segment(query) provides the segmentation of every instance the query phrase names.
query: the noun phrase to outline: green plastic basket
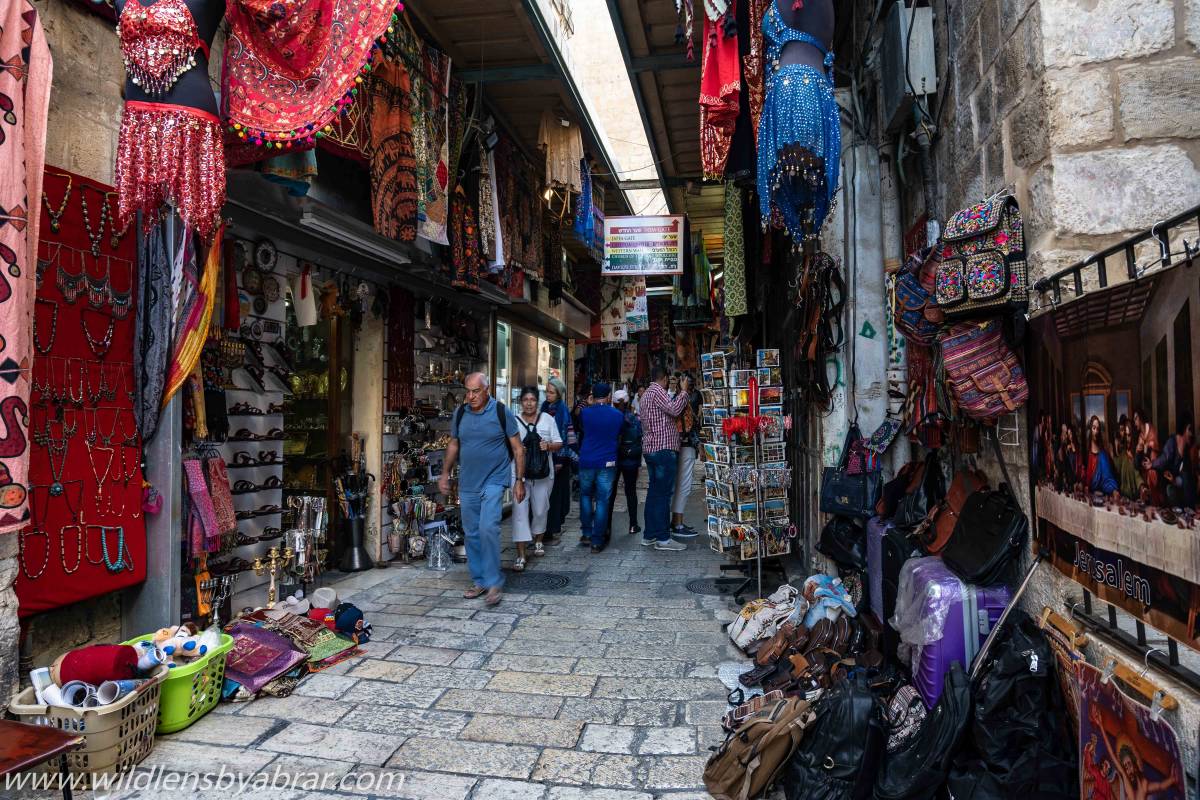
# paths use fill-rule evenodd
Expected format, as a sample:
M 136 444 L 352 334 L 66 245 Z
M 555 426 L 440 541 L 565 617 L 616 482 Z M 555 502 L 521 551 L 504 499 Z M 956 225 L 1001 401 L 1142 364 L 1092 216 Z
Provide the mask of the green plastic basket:
M 160 734 L 173 733 L 187 728 L 214 708 L 222 697 L 226 658 L 234 643 L 233 637 L 221 633 L 221 644 L 215 649 L 185 665 L 170 669 L 162 683 L 156 732 Z M 153 639 L 152 633 L 124 642 L 131 645 Z

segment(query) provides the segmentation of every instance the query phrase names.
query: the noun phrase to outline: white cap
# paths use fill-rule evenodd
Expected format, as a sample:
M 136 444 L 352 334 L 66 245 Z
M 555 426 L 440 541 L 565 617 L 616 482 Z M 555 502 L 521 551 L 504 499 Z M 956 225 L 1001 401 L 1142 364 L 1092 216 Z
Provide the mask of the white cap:
M 628 391 L 623 389 L 619 389 L 614 392 L 612 398 L 614 403 L 624 401 L 628 401 L 629 397 Z

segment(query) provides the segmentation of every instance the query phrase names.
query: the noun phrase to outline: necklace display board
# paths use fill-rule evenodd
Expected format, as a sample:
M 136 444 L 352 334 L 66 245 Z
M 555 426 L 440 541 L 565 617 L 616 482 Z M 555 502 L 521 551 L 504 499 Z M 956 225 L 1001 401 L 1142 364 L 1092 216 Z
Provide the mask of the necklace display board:
M 784 446 L 785 420 L 782 408 L 782 385 L 778 350 L 758 350 L 754 368 L 739 369 L 736 356 L 721 351 L 701 355 L 702 379 L 701 439 L 705 469 L 705 497 L 708 534 L 711 548 L 737 562 L 755 561 L 757 577 L 761 585 L 761 560 L 789 554 L 796 529 L 788 517 L 788 488 L 791 479 Z
M 18 567 L 15 585 L 22 617 L 102 595 L 143 582 L 146 572 L 146 541 L 141 464 L 142 450 L 133 411 L 135 385 L 133 369 L 136 268 L 136 237 L 131 229 L 115 226 L 115 195 L 109 186 L 54 168 L 46 168 L 43 199 L 45 213 L 38 248 L 34 336 L 33 390 L 29 412 L 31 524 L 18 534 Z

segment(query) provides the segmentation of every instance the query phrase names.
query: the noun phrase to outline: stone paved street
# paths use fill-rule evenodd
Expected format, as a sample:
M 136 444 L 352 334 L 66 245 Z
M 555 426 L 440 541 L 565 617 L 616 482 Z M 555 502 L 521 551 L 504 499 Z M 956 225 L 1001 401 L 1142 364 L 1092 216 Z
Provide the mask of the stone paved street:
M 336 791 L 281 790 L 253 796 L 279 798 L 375 796 L 437 800 L 632 800 L 707 798 L 701 778 L 708 746 L 720 741 L 725 690 L 715 676 L 718 663 L 738 657 L 722 628 L 733 617 L 731 599 L 690 593 L 683 584 L 696 577 L 717 575 L 720 560 L 701 535 L 684 553 L 659 552 L 639 546 L 640 536 L 628 536 L 623 497 L 615 513 L 613 546 L 598 556 L 578 545 L 578 516 L 573 513 L 561 544 L 557 544 L 526 573 L 551 572 L 570 577 L 569 586 L 551 591 L 512 590 L 496 610 L 460 597 L 469 580 L 461 564 L 445 574 L 418 567 L 396 567 L 353 575 L 336 584 L 341 596 L 365 610 L 376 634 L 365 656 L 308 677 L 290 698 L 264 698 L 245 705 L 224 705 L 184 732 L 162 737 L 144 766 L 186 771 L 224 767 L 250 775 L 317 771 L 338 776 L 399 775 L 391 787 L 356 788 L 353 781 Z M 702 488 L 696 485 L 688 522 L 702 530 Z M 122 797 L 150 796 L 130 789 Z

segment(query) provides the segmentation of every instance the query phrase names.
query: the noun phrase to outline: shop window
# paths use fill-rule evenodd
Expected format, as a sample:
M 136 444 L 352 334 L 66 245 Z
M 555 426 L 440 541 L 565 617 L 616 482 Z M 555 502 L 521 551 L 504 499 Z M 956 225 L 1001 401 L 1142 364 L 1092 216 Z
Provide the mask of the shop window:
M 1108 398 L 1112 391 L 1112 379 L 1110 373 L 1101 365 L 1095 362 L 1089 362 L 1086 366 L 1083 383 L 1083 409 L 1082 420 L 1086 425 L 1094 416 L 1099 419 L 1103 427 L 1107 430 L 1111 428 L 1108 417 Z

